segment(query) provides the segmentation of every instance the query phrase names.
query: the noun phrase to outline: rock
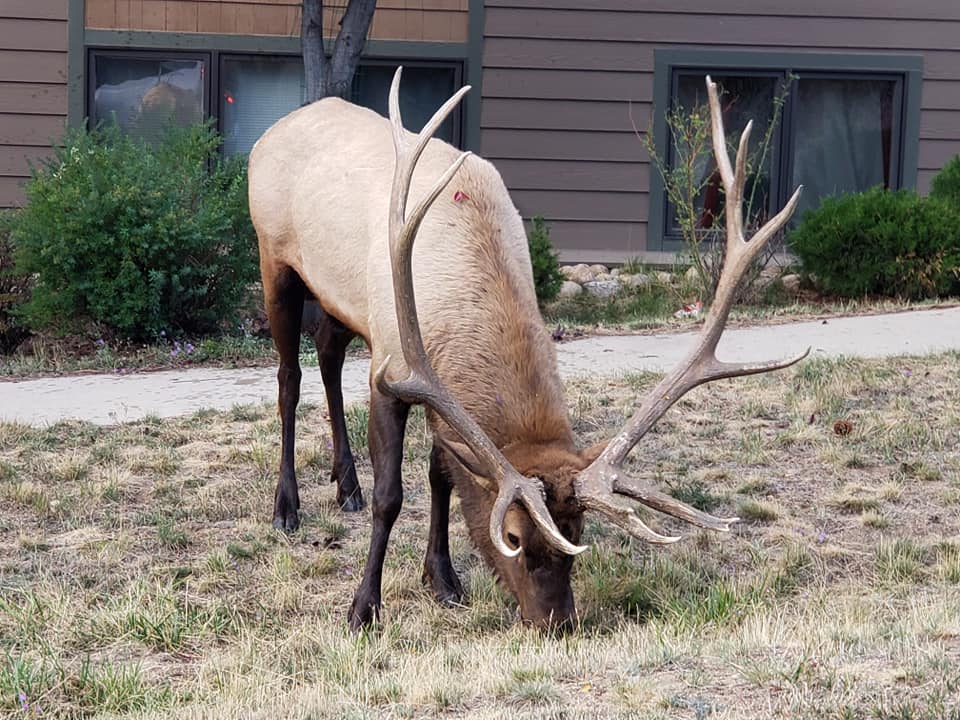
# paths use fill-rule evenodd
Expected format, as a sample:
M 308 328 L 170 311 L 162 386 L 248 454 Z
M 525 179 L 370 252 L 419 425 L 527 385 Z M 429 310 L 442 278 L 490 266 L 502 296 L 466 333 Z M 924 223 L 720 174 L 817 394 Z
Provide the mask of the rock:
M 790 293 L 795 293 L 799 291 L 801 280 L 800 276 L 796 274 L 788 274 L 781 277 L 781 282 L 785 290 Z
M 616 294 L 619 288 L 619 281 L 612 279 L 607 280 L 595 280 L 584 283 L 583 288 L 586 292 L 594 296 L 602 298 L 609 298 Z
M 597 281 L 601 281 L 612 280 L 616 277 L 609 273 L 598 273 L 593 279 Z
M 613 277 L 619 277 L 621 273 L 622 272 L 620 268 L 615 268 L 611 269 L 609 274 Z
M 635 287 L 642 287 L 648 285 L 651 281 L 649 276 L 645 274 L 639 273 L 640 274 L 620 275 L 618 278 L 619 282 L 626 286 Z
M 656 282 L 667 285 L 671 284 L 673 277 L 671 273 L 663 271 L 655 271 L 653 274 L 653 278 Z
M 562 283 L 559 292 L 558 297 L 561 298 L 575 297 L 583 292 L 583 287 L 579 284 L 571 280 L 567 280 Z
M 582 285 L 583 283 L 588 282 L 594 279 L 594 274 L 589 266 L 585 264 L 579 264 L 572 267 L 568 275 L 566 275 L 567 279 Z
M 685 272 L 685 278 L 689 281 L 697 281 L 699 278 L 699 274 L 695 266 L 691 265 Z
M 600 264 L 594 264 L 589 266 L 590 270 L 596 275 L 609 273 L 609 269 L 607 266 Z
M 563 277 L 568 279 L 573 271 L 574 266 L 568 265 L 564 265 L 559 267 L 560 273 Z

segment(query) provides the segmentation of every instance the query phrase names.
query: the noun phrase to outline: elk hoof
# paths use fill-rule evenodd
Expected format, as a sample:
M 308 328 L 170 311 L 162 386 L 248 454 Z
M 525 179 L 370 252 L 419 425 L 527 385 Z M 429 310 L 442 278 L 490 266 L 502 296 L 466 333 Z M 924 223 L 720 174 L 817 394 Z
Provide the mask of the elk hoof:
M 340 508 L 345 512 L 359 512 L 365 507 L 365 502 L 358 482 L 355 467 L 351 461 L 344 471 L 334 470 L 331 475 L 331 482 L 337 482 L 337 501 Z
M 447 606 L 462 605 L 465 594 L 461 583 L 456 573 L 450 565 L 443 569 L 438 567 L 430 568 L 425 568 L 422 577 L 423 584 L 430 588 L 436 600 L 442 605 Z
M 369 629 L 379 622 L 379 602 L 372 602 L 366 599 L 355 596 L 349 611 L 349 626 L 352 632 L 358 632 Z
M 274 529 L 280 530 L 289 533 L 296 531 L 299 526 L 299 518 L 297 510 L 287 511 L 281 511 L 279 510 L 275 512 L 272 524 Z

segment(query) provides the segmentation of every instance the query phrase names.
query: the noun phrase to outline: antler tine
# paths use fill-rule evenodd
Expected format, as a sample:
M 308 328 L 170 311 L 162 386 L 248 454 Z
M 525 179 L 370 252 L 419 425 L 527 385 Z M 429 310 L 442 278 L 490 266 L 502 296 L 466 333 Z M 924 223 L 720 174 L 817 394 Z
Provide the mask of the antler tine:
M 449 113 L 470 88 L 465 86 L 440 108 L 417 136 L 411 137 L 403 128 L 398 99 L 401 68 L 397 69 L 390 91 L 389 111 L 395 145 L 396 163 L 390 203 L 389 231 L 391 260 L 394 279 L 394 294 L 401 345 L 408 372 L 405 380 L 388 380 L 386 374 L 392 357 L 387 357 L 375 372 L 374 381 L 380 391 L 413 403 L 422 403 L 433 409 L 463 440 L 474 453 L 488 477 L 497 483 L 499 491 L 490 520 L 490 534 L 495 547 L 506 556 L 516 556 L 522 548 L 510 549 L 503 540 L 503 524 L 507 510 L 514 501 L 522 502 L 546 539 L 556 550 L 569 554 L 576 554 L 586 549 L 569 542 L 557 528 L 545 504 L 542 483 L 520 475 L 462 406 L 449 392 L 440 380 L 426 355 L 416 310 L 412 270 L 412 250 L 418 228 L 431 204 L 450 181 L 470 153 L 462 153 L 419 202 L 409 217 L 405 217 L 407 199 L 416 162 L 433 134 Z
M 708 75 L 706 80 L 711 116 L 712 145 L 726 196 L 727 242 L 723 268 L 714 300 L 695 345 L 681 363 L 665 376 L 647 396 L 630 420 L 592 465 L 581 473 L 576 482 L 577 494 L 585 508 L 597 510 L 641 538 L 646 538 L 646 532 L 635 532 L 624 525 L 621 506 L 611 506 L 613 495 L 628 496 L 647 506 L 704 528 L 726 532 L 738 518 L 719 518 L 695 509 L 671 497 L 645 487 L 622 471 L 620 467 L 630 451 L 672 404 L 697 385 L 723 378 L 759 373 L 788 367 L 807 356 L 809 349 L 796 357 L 758 363 L 730 363 L 716 359 L 716 349 L 738 288 L 751 264 L 767 241 L 783 227 L 796 209 L 803 187 L 799 186 L 784 208 L 760 228 L 749 241 L 743 237 L 742 203 L 747 171 L 747 155 L 752 122 L 748 123 L 740 138 L 735 166 L 730 165 L 716 85 Z

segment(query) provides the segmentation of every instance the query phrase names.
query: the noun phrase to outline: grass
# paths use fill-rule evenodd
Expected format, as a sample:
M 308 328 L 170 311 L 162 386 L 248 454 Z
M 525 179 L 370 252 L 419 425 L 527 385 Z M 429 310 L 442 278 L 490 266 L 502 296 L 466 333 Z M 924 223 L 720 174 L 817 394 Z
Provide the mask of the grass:
M 430 502 L 426 471 L 430 443 L 422 411 L 412 412 L 406 447 L 404 509 L 394 530 L 385 566 L 383 623 L 379 631 L 352 635 L 344 624 L 369 543 L 369 511 L 351 516 L 338 512 L 329 478 L 329 433 L 319 408 L 304 407 L 298 446 L 304 526 L 290 537 L 274 532 L 268 523 L 280 443 L 274 408 L 253 406 L 104 428 L 73 422 L 38 428 L 0 423 L 0 717 L 253 719 L 265 712 L 291 718 L 957 718 L 960 708 L 960 515 L 944 499 L 960 496 L 960 353 L 928 358 L 909 358 L 910 378 L 899 371 L 904 359 L 811 361 L 781 373 L 710 384 L 678 403 L 632 455 L 629 469 L 665 491 L 722 516 L 742 517 L 730 535 L 711 534 L 644 510 L 643 519 L 659 531 L 685 534 L 685 541 L 662 549 L 634 540 L 595 516 L 588 516 L 584 539 L 591 548 L 574 565 L 580 626 L 563 638 L 540 634 L 518 624 L 516 607 L 470 547 L 459 511 L 452 514 L 452 555 L 468 593 L 463 607 L 441 609 L 419 584 Z M 654 376 L 646 374 L 571 382 L 569 408 L 585 444 L 610 436 Z M 364 448 L 366 409 L 354 406 L 348 414 L 361 483 L 370 498 L 371 469 Z M 856 430 L 839 437 L 832 428 L 837 417 L 847 418 Z M 899 428 L 905 417 L 926 429 L 921 434 Z

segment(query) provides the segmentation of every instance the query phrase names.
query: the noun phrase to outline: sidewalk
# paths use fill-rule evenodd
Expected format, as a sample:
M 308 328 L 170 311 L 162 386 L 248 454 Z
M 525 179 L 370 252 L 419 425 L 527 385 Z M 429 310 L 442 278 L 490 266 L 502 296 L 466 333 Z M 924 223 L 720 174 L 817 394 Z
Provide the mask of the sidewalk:
M 149 415 L 164 417 L 186 415 L 201 409 L 229 409 L 235 405 L 276 402 L 276 367 L 232 370 L 203 368 L 125 375 L 87 375 L 0 382 L 0 419 L 39 425 L 73 417 L 101 424 L 113 424 L 137 420 Z M 719 343 L 718 356 L 724 360 L 752 361 L 790 356 L 812 347 L 811 357 L 838 356 L 881 357 L 924 354 L 960 348 L 960 307 L 787 324 L 728 329 Z M 595 374 L 608 375 L 640 370 L 664 371 L 680 361 L 694 339 L 695 333 L 642 336 L 598 336 L 557 345 L 559 368 L 564 378 Z M 367 399 L 369 362 L 365 360 L 347 361 L 343 375 L 344 396 L 347 404 Z M 325 405 L 323 388 L 318 367 L 304 367 L 301 402 Z

